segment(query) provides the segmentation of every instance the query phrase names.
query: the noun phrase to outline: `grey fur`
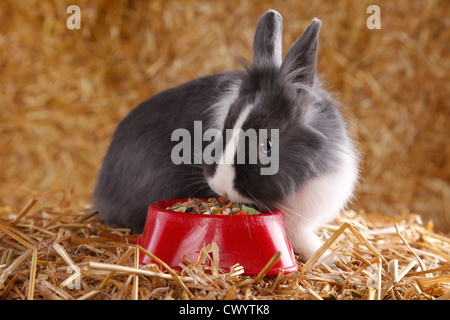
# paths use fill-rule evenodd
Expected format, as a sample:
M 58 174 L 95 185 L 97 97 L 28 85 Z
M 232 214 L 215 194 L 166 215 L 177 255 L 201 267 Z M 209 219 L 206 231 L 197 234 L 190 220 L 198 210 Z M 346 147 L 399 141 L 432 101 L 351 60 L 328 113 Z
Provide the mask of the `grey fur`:
M 279 66 L 282 62 L 282 17 L 277 11 L 270 10 L 261 17 L 257 25 L 254 38 L 253 50 L 254 50 L 253 66 L 275 65 Z

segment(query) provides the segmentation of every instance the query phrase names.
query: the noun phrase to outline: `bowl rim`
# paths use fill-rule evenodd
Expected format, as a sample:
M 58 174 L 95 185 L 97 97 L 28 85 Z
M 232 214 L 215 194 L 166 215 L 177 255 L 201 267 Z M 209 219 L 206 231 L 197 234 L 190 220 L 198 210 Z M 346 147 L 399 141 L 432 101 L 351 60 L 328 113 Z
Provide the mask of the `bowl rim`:
M 192 213 L 180 212 L 169 210 L 160 205 L 161 203 L 166 202 L 174 203 L 186 201 L 190 199 L 197 198 L 203 200 L 208 200 L 208 198 L 190 197 L 192 198 L 182 198 L 168 199 L 156 201 L 150 204 L 150 207 L 156 208 L 158 210 L 166 213 L 199 218 L 207 218 L 226 219 L 230 218 L 235 219 L 256 219 L 260 218 L 273 216 L 282 214 L 281 210 L 274 210 L 273 212 L 263 213 L 252 215 L 224 215 L 206 214 Z

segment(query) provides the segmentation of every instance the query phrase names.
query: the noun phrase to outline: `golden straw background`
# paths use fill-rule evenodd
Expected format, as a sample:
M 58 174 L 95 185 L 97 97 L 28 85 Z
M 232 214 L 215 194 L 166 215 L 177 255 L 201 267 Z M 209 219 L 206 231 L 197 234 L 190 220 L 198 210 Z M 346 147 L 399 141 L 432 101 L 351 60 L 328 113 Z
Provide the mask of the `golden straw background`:
M 283 47 L 285 52 L 315 16 L 323 21 L 320 39 L 318 69 L 327 87 L 334 92 L 361 153 L 361 182 L 352 209 L 398 217 L 413 212 L 421 214 L 424 220 L 433 219 L 436 229 L 448 233 L 450 229 L 450 89 L 450 1 L 438 1 L 171 1 L 4 1 L 0 2 L 0 215 L 5 217 L 20 210 L 32 196 L 41 204 L 70 194 L 74 203 L 83 206 L 91 204 L 90 196 L 96 181 L 96 177 L 113 131 L 122 118 L 139 103 L 156 93 L 199 76 L 241 68 L 234 55 L 251 60 L 254 28 L 261 14 L 270 8 L 278 10 L 284 17 Z M 66 9 L 71 3 L 81 7 L 81 30 L 69 30 L 66 26 Z M 375 3 L 381 7 L 381 30 L 370 30 L 366 27 L 367 7 Z

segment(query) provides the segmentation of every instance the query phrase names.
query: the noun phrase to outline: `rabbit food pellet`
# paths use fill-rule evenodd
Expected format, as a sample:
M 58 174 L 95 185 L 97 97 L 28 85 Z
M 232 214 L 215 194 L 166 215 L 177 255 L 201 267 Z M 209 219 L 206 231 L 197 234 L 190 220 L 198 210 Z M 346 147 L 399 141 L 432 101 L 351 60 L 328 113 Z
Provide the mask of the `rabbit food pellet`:
M 255 215 L 261 213 L 257 210 L 247 206 L 243 204 L 234 203 L 225 198 L 221 197 L 217 199 L 215 198 L 210 198 L 206 201 L 196 198 L 189 199 L 184 202 L 178 202 L 171 206 L 166 208 L 166 210 L 188 213 L 208 214 L 219 215 Z

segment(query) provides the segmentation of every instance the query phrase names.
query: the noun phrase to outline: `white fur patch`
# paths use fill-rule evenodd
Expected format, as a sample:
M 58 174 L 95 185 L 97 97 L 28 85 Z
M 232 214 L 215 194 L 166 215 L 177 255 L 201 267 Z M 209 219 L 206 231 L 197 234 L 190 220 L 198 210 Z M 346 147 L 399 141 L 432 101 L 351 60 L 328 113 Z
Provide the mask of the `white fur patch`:
M 335 172 L 329 173 L 315 178 L 307 182 L 305 186 L 296 194 L 296 205 L 299 210 L 305 217 L 303 223 L 315 229 L 322 224 L 328 222 L 334 218 L 346 204 L 353 194 L 354 185 L 357 179 L 357 166 L 352 157 L 345 153 L 341 153 L 341 165 Z
M 238 134 L 254 105 L 247 105 L 244 109 L 237 120 L 233 128 L 233 136 L 228 142 L 216 168 L 214 176 L 207 178 L 208 184 L 214 192 L 231 200 L 237 202 L 251 202 L 253 201 L 239 194 L 234 188 L 235 173 L 233 164 L 235 155 L 237 150 Z
M 355 185 L 358 178 L 358 170 L 357 161 L 353 151 L 347 146 L 348 150 L 340 152 L 341 164 L 335 171 L 315 178 L 307 182 L 302 189 L 297 192 L 291 201 L 281 204 L 280 208 L 284 213 L 286 233 L 292 245 L 295 252 L 307 259 L 322 245 L 315 232 L 321 225 L 330 221 L 337 217 L 340 212 L 353 195 Z

